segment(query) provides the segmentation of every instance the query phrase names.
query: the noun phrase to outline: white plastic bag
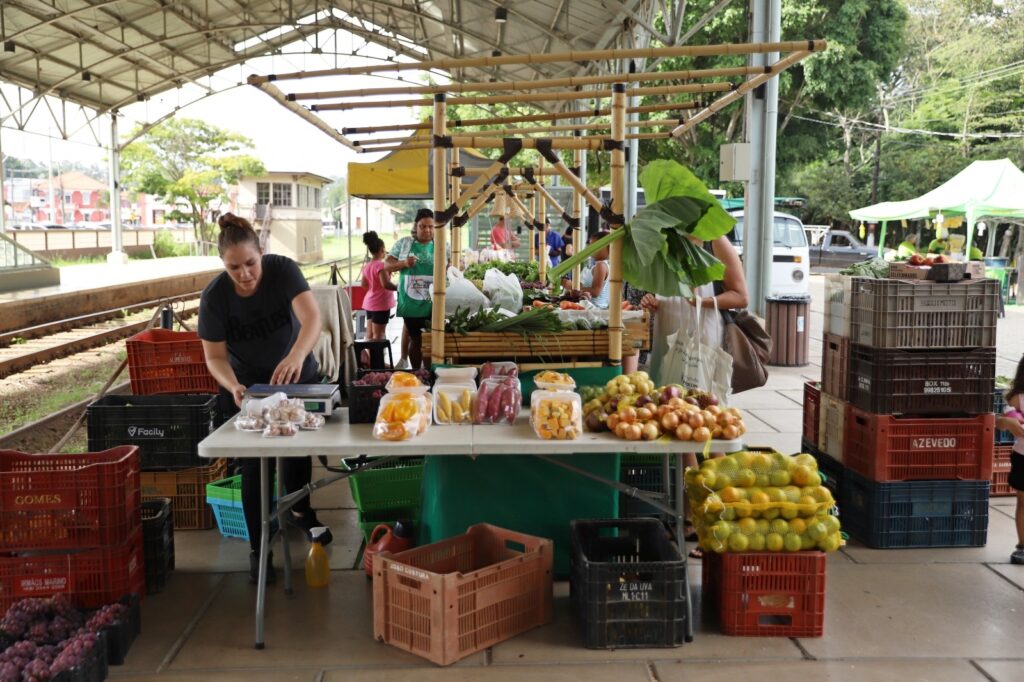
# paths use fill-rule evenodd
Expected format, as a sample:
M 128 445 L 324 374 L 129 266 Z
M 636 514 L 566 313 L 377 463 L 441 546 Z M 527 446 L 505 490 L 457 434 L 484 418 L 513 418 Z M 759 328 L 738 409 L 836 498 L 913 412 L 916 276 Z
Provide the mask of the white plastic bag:
M 445 315 L 453 315 L 457 309 L 467 309 L 473 312 L 491 305 L 487 297 L 455 267 L 449 267 L 447 271 L 448 280 L 445 298 Z
M 483 290 L 493 305 L 497 305 L 513 313 L 520 313 L 523 303 L 523 291 L 518 278 L 514 275 L 506 275 L 494 267 L 486 271 L 483 284 Z
M 733 358 L 719 345 L 709 344 L 704 331 L 704 313 L 699 296 L 696 301 L 695 315 L 689 316 L 692 323 L 665 338 L 668 347 L 655 380 L 661 385 L 678 383 L 688 388 L 709 391 L 724 401 L 728 398 L 731 388 Z M 719 314 L 716 306 L 714 314 L 717 318 Z

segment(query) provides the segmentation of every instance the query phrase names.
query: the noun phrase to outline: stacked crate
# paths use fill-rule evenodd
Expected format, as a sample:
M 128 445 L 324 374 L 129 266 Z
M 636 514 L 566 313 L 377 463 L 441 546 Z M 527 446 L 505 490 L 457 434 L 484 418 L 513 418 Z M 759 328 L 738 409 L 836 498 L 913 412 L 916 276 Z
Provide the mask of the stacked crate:
M 139 492 L 139 462 L 137 448 L 125 446 L 105 451 L 79 454 L 28 454 L 12 451 L 0 451 L 0 614 L 18 599 L 67 593 L 79 608 L 99 608 L 129 594 L 143 595 L 146 588 Z
M 819 408 L 818 455 L 832 468 L 841 467 L 840 505 L 844 529 L 864 543 L 875 548 L 961 546 L 982 546 L 986 539 L 989 484 L 992 475 L 994 420 L 992 402 L 995 368 L 995 331 L 999 299 L 998 284 L 993 280 L 948 283 L 830 276 L 827 284 L 822 393 Z
M 994 497 L 1016 496 L 1016 492 L 1009 484 L 1009 476 L 1011 464 L 1011 457 L 1015 436 L 1010 432 L 996 429 L 994 438 L 995 442 L 990 495 Z M 993 412 L 997 417 L 1002 414 L 1005 407 L 1005 394 L 1010 386 L 997 383 L 994 394 L 993 405 Z
M 213 514 L 206 502 L 206 484 L 224 477 L 227 463 L 223 460 L 205 462 L 198 457 L 197 445 L 221 423 L 216 382 L 207 370 L 201 341 L 195 332 L 149 329 L 127 340 L 128 365 L 133 396 L 107 396 L 90 405 L 87 412 L 90 450 L 124 444 L 137 445 L 140 451 L 142 500 L 172 499 L 173 527 L 177 530 L 208 529 L 213 527 Z

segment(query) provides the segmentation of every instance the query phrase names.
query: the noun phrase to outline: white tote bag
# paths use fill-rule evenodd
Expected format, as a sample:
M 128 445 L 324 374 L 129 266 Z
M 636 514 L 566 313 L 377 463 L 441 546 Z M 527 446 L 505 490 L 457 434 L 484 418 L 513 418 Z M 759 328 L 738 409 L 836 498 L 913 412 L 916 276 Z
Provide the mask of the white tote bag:
M 680 384 L 687 388 L 713 392 L 722 401 L 726 400 L 730 392 L 733 358 L 720 347 L 708 343 L 704 331 L 704 313 L 699 296 L 696 300 L 695 314 L 688 317 L 692 323 L 667 337 L 667 351 L 660 365 L 660 370 L 656 379 L 659 385 Z M 715 316 L 719 315 L 716 301 Z

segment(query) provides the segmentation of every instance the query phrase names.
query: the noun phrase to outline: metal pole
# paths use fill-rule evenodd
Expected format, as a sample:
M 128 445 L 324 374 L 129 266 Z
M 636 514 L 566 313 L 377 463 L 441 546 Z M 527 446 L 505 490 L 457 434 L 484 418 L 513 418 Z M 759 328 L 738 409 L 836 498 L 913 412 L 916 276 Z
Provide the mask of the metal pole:
M 751 148 L 751 160 L 750 179 L 747 184 L 744 206 L 743 262 L 749 297 L 749 309 L 757 315 L 764 315 L 764 304 L 765 290 L 762 286 L 764 221 L 763 216 L 764 176 L 763 140 L 765 108 L 764 95 L 767 88 L 761 87 L 748 92 L 745 97 L 745 137 Z M 763 41 L 767 0 L 750 0 L 749 41 Z M 764 66 L 764 57 L 759 52 L 748 56 L 748 65 L 753 67 Z
M 763 131 L 762 196 L 761 225 L 763 229 L 761 236 L 761 253 L 760 286 L 761 296 L 757 302 L 760 307 L 755 309 L 756 314 L 763 316 L 765 312 L 764 297 L 771 295 L 771 278 L 774 242 L 774 205 L 776 162 L 776 142 L 778 115 L 778 77 L 766 81 L 765 91 Z M 781 0 L 768 0 L 766 27 L 768 40 L 778 39 L 781 32 Z M 762 56 L 766 64 L 772 64 L 779 59 L 779 52 L 772 52 Z
M 631 221 L 637 210 L 638 206 L 637 196 L 638 192 L 638 173 L 639 139 L 630 139 L 628 143 L 627 164 L 627 189 L 625 217 L 627 222 Z M 630 112 L 629 108 L 639 107 L 639 98 L 631 95 L 628 100 L 627 117 L 627 129 L 630 121 L 639 121 L 640 117 L 638 112 Z M 636 62 L 631 60 L 629 64 L 629 73 L 636 73 L 637 69 Z M 629 89 L 634 90 L 638 86 L 634 85 Z
M 56 201 L 54 196 L 53 187 L 52 156 L 52 130 L 49 130 L 47 135 L 48 145 L 48 151 L 47 170 L 48 174 L 47 183 L 47 201 L 49 205 L 50 221 L 53 224 L 57 223 L 56 216 Z
M 2 128 L 0 128 L 0 234 L 6 232 L 6 223 L 5 206 L 6 200 L 5 185 L 4 181 L 5 177 L 5 171 L 3 162 L 2 143 Z M 13 217 L 13 203 L 14 193 L 12 188 L 11 206 L 12 204 L 12 219 Z
M 110 214 L 113 243 L 111 252 L 107 255 L 107 262 L 114 264 L 118 263 L 122 264 L 127 262 L 127 256 L 123 250 L 123 239 L 120 212 L 121 203 L 120 199 L 119 168 L 120 151 L 118 146 L 117 117 L 116 111 L 110 114 L 111 124 L 110 167 L 109 175 L 110 185 Z
M 348 249 L 349 253 L 348 266 L 348 282 L 351 286 L 352 280 L 352 216 L 352 210 L 353 196 L 349 194 L 347 204 L 347 215 Z

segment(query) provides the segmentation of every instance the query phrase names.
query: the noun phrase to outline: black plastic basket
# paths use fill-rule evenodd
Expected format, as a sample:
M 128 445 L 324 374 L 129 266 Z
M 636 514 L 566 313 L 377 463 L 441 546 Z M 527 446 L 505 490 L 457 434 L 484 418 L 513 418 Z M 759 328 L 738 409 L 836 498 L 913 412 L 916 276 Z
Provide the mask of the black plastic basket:
M 919 481 L 882 483 L 871 481 L 848 469 L 843 472 L 840 511 L 843 529 L 868 546 L 881 549 L 896 548 L 979 547 L 987 543 L 990 481 Z
M 51 678 L 51 682 L 102 682 L 107 679 L 108 673 L 107 636 L 105 632 L 99 632 L 96 644 L 85 656 L 82 664 L 69 670 L 61 672 Z
M 665 471 L 662 455 L 622 455 L 620 469 L 620 482 L 649 494 L 660 502 L 665 503 L 668 496 L 668 504 L 674 508 L 675 502 L 674 484 L 675 470 L 674 456 L 670 456 L 669 477 L 669 486 L 672 493 L 666 497 L 664 486 Z M 671 517 L 644 501 L 620 491 L 619 498 L 619 518 L 634 518 L 651 517 L 658 518 L 666 522 L 673 522 Z
M 366 424 L 375 422 L 381 399 L 386 392 L 384 383 L 377 385 L 370 385 L 348 384 L 344 387 L 349 413 L 349 422 L 355 424 Z M 360 369 L 358 375 L 361 378 L 371 373 L 386 372 L 390 373 L 403 370 L 379 369 Z M 428 383 L 432 386 L 434 377 L 431 371 Z
M 164 588 L 170 572 L 174 569 L 175 557 L 172 500 L 168 498 L 156 498 L 142 502 L 143 545 L 146 576 L 146 594 L 160 593 Z
M 843 489 L 842 484 L 845 470 L 842 464 L 830 456 L 815 449 L 804 449 L 803 451 L 813 455 L 817 462 L 819 474 L 821 475 L 822 483 L 832 494 L 833 498 L 839 506 L 840 512 L 842 514 L 843 507 L 841 497 Z
M 955 414 L 975 415 L 989 412 L 992 408 L 990 396 L 995 377 L 995 348 L 983 348 L 948 350 L 918 350 L 878 349 L 854 344 L 851 351 L 849 389 L 850 402 L 859 409 L 876 414 L 944 415 Z
M 686 563 L 672 543 L 660 521 L 653 519 L 620 519 L 616 520 L 577 520 L 571 522 L 572 567 L 570 585 L 571 600 L 582 621 L 585 647 L 601 649 L 673 647 L 683 644 L 685 638 L 687 599 L 685 575 Z
M 139 595 L 127 595 L 119 601 L 127 607 L 127 618 L 102 629 L 106 636 L 107 661 L 109 665 L 122 665 L 126 659 L 129 649 L 141 631 L 141 611 Z
M 94 402 L 87 408 L 88 428 L 88 442 L 90 451 L 99 451 L 121 445 L 130 444 L 139 446 L 142 469 L 188 468 L 202 465 L 197 452 L 198 443 L 209 435 L 216 427 L 219 411 L 216 395 L 195 394 L 191 395 L 154 395 L 146 396 L 108 395 Z

